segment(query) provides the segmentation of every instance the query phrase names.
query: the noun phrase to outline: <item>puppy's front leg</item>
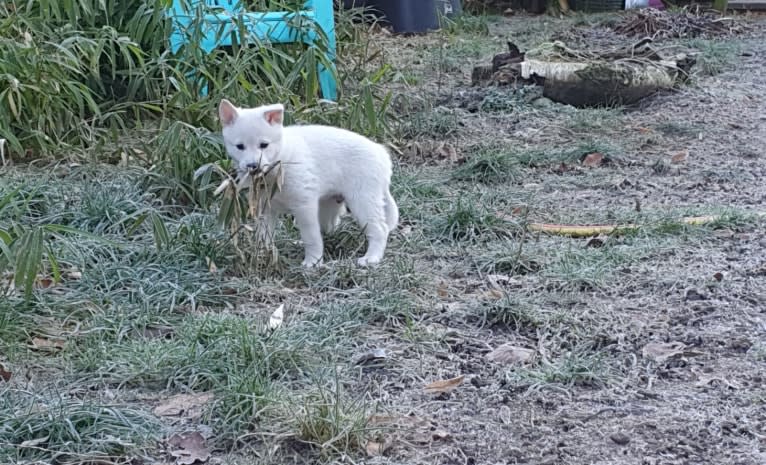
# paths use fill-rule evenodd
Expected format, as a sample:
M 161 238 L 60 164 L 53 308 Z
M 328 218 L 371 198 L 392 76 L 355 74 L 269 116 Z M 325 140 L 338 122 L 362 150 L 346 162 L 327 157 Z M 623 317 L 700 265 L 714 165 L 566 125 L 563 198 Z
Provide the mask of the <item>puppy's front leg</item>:
M 301 238 L 304 244 L 305 252 L 305 257 L 302 265 L 308 267 L 312 267 L 322 262 L 323 244 L 319 219 L 318 204 L 315 202 L 311 202 L 294 211 L 296 225 L 300 232 Z

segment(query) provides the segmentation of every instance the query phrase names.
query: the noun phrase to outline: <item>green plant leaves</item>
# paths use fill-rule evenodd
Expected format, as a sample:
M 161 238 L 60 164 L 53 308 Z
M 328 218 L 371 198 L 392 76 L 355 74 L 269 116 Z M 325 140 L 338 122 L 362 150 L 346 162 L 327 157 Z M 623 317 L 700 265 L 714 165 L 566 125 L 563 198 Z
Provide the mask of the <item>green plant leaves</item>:
M 43 254 L 43 231 L 42 227 L 36 227 L 24 233 L 17 241 L 14 252 L 15 258 L 14 282 L 16 287 L 23 288 L 25 293 L 26 298 L 30 298 L 34 284 L 39 268 L 40 270 Z

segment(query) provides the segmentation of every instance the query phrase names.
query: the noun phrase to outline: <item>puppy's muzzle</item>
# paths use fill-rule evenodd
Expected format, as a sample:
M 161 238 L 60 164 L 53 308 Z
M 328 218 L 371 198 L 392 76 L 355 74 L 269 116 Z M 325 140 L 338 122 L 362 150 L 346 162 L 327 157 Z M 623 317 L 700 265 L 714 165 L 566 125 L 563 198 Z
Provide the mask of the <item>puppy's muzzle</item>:
M 256 162 L 254 163 L 249 163 L 246 165 L 247 171 L 250 174 L 256 174 L 260 172 L 260 164 Z

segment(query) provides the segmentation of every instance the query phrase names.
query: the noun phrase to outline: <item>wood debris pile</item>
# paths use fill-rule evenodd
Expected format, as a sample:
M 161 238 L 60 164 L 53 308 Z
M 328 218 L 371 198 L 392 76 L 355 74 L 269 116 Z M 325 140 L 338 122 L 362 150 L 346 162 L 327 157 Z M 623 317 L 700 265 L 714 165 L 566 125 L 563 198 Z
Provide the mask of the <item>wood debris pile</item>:
M 694 8 L 686 7 L 678 11 L 659 10 L 650 8 L 638 10 L 627 16 L 614 27 L 614 32 L 631 37 L 649 37 L 654 40 L 662 38 L 687 38 L 735 35 L 745 31 L 745 27 L 740 23 L 735 22 L 732 18 L 721 17 L 719 12 L 711 12 L 703 11 L 698 6 Z
M 633 103 L 661 89 L 669 89 L 685 79 L 695 59 L 687 54 L 668 55 L 666 51 L 662 54 L 652 47 L 652 39 L 646 38 L 626 47 L 580 50 L 571 48 L 561 41 L 550 42 L 523 53 L 513 44 L 509 43 L 509 52 L 495 55 L 491 66 L 480 66 L 473 69 L 473 85 L 478 86 L 487 85 L 520 87 L 532 84 L 543 86 L 543 95 L 554 101 L 579 107 L 628 104 Z

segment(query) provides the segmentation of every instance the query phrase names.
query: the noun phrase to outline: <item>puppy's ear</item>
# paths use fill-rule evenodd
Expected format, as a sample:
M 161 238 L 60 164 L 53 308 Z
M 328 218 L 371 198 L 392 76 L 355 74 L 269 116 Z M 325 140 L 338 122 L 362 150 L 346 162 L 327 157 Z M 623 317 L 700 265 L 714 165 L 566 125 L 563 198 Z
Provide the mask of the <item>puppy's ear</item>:
M 283 125 L 284 107 L 282 104 L 269 105 L 269 106 L 265 108 L 264 113 L 264 118 L 271 126 L 278 125 Z
M 237 108 L 230 102 L 226 99 L 222 99 L 219 105 L 219 117 L 221 122 L 223 126 L 228 126 L 234 123 L 234 122 L 238 116 Z

